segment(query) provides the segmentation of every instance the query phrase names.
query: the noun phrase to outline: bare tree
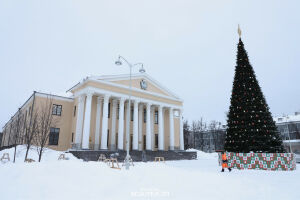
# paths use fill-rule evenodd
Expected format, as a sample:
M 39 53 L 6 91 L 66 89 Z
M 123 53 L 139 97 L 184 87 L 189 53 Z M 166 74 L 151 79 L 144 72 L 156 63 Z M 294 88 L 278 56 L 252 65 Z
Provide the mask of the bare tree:
M 184 141 L 184 149 L 186 149 L 190 148 L 189 138 L 190 136 L 190 130 L 189 125 L 187 120 L 185 120 L 183 121 L 183 125 Z
M 200 140 L 200 144 L 202 149 L 201 149 L 203 152 L 204 144 L 204 133 L 206 129 L 206 122 L 204 122 L 202 116 L 199 122 L 198 121 L 199 125 L 198 124 L 199 128 L 199 132 Z
M 216 151 L 220 140 L 221 134 L 220 132 L 221 128 L 221 122 L 219 122 L 212 120 L 209 126 L 209 127 L 211 134 L 212 139 L 213 137 L 213 141 L 212 141 L 215 149 Z
M 34 142 L 34 138 L 35 138 L 38 132 L 38 115 L 37 110 L 35 110 L 30 120 L 30 123 L 26 123 L 24 138 L 24 143 L 26 146 L 26 152 L 25 156 L 24 161 L 28 158 L 28 154 L 30 149 Z
M 36 135 L 35 140 L 37 146 L 37 150 L 39 157 L 39 162 L 41 161 L 42 155 L 47 144 L 48 144 L 50 132 L 50 128 L 55 126 L 57 122 L 56 121 L 53 117 L 52 112 L 52 98 L 48 97 L 45 103 L 43 104 L 39 110 L 38 121 L 38 131 Z
M 194 148 L 203 150 L 204 148 L 204 131 L 206 127 L 206 123 L 204 121 L 203 123 L 203 118 L 199 119 L 201 120 L 194 121 L 192 122 L 191 131 L 193 135 L 193 144 Z
M 15 117 L 15 120 L 11 122 L 12 124 L 12 137 L 11 135 L 12 144 L 14 147 L 14 157 L 13 161 L 15 164 L 16 155 L 17 145 L 20 144 L 21 144 L 22 140 L 23 121 L 24 120 L 23 116 L 24 117 L 22 113 L 20 107 Z
M 192 144 L 193 148 L 195 148 L 196 150 L 195 137 L 195 136 L 198 132 L 198 121 L 194 121 L 196 120 L 192 121 L 191 129 L 192 135 L 193 136 L 192 139 L 192 143 L 193 145 Z
M 24 160 L 25 162 L 28 156 L 28 153 L 31 147 L 38 130 L 38 113 L 37 109 L 34 109 L 35 105 L 35 93 L 34 91 L 33 98 L 33 103 L 29 111 L 29 118 L 28 120 L 27 113 L 25 114 L 24 127 L 25 134 L 24 135 L 23 142 L 26 146 L 26 152 Z

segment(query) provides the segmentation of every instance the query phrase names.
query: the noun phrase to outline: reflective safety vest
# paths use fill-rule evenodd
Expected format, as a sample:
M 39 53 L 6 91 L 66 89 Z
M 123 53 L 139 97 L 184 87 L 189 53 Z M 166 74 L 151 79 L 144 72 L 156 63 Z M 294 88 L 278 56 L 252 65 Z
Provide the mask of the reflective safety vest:
M 223 155 L 222 153 L 222 158 L 223 162 L 225 160 L 227 160 L 226 153 L 225 153 Z

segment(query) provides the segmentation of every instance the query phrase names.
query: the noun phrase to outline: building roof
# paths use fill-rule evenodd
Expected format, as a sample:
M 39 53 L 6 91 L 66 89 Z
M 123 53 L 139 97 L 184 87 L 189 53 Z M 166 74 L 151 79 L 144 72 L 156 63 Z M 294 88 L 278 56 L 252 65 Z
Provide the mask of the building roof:
M 113 81 L 125 80 L 129 80 L 130 79 L 130 75 L 128 74 L 123 74 L 119 75 L 111 75 L 95 76 L 91 76 L 87 77 L 79 82 L 68 90 L 66 91 L 68 92 L 72 92 L 81 86 L 85 83 L 89 81 L 97 81 L 103 83 L 109 84 L 115 86 L 124 88 L 124 85 L 117 83 Z M 179 98 L 179 96 L 165 87 L 153 78 L 146 73 L 136 73 L 131 75 L 131 76 L 132 80 L 140 78 L 145 79 L 168 95 L 162 95 L 169 98 L 173 98 L 175 100 L 179 101 L 183 101 L 183 100 Z M 149 92 L 141 89 L 133 88 L 133 89 L 143 93 Z
M 294 122 L 300 122 L 300 112 L 295 112 L 294 114 L 290 115 L 286 115 L 278 116 L 274 117 L 274 121 L 277 123 L 281 123 Z

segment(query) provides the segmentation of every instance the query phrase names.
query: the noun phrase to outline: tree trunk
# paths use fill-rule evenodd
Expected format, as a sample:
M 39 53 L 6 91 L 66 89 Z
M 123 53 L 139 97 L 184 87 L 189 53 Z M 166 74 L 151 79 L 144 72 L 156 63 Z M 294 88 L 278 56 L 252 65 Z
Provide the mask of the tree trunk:
M 24 162 L 25 162 L 28 156 L 28 154 L 30 146 L 28 145 L 27 145 L 25 157 Z
M 41 148 L 39 152 L 39 163 L 41 161 L 43 148 L 41 146 Z
M 17 145 L 15 145 L 15 146 L 14 150 L 15 148 L 14 153 L 14 158 L 13 162 L 15 163 L 16 153 Z

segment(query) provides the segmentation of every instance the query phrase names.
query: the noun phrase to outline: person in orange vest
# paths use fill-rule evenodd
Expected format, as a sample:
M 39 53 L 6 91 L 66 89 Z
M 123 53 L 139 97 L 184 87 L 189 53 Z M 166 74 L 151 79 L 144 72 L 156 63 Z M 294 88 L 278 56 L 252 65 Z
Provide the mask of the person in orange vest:
M 222 152 L 222 171 L 220 172 L 224 172 L 224 168 L 228 168 L 229 172 L 231 171 L 231 168 L 227 166 L 229 165 L 227 164 L 228 162 L 227 157 L 225 152 Z

